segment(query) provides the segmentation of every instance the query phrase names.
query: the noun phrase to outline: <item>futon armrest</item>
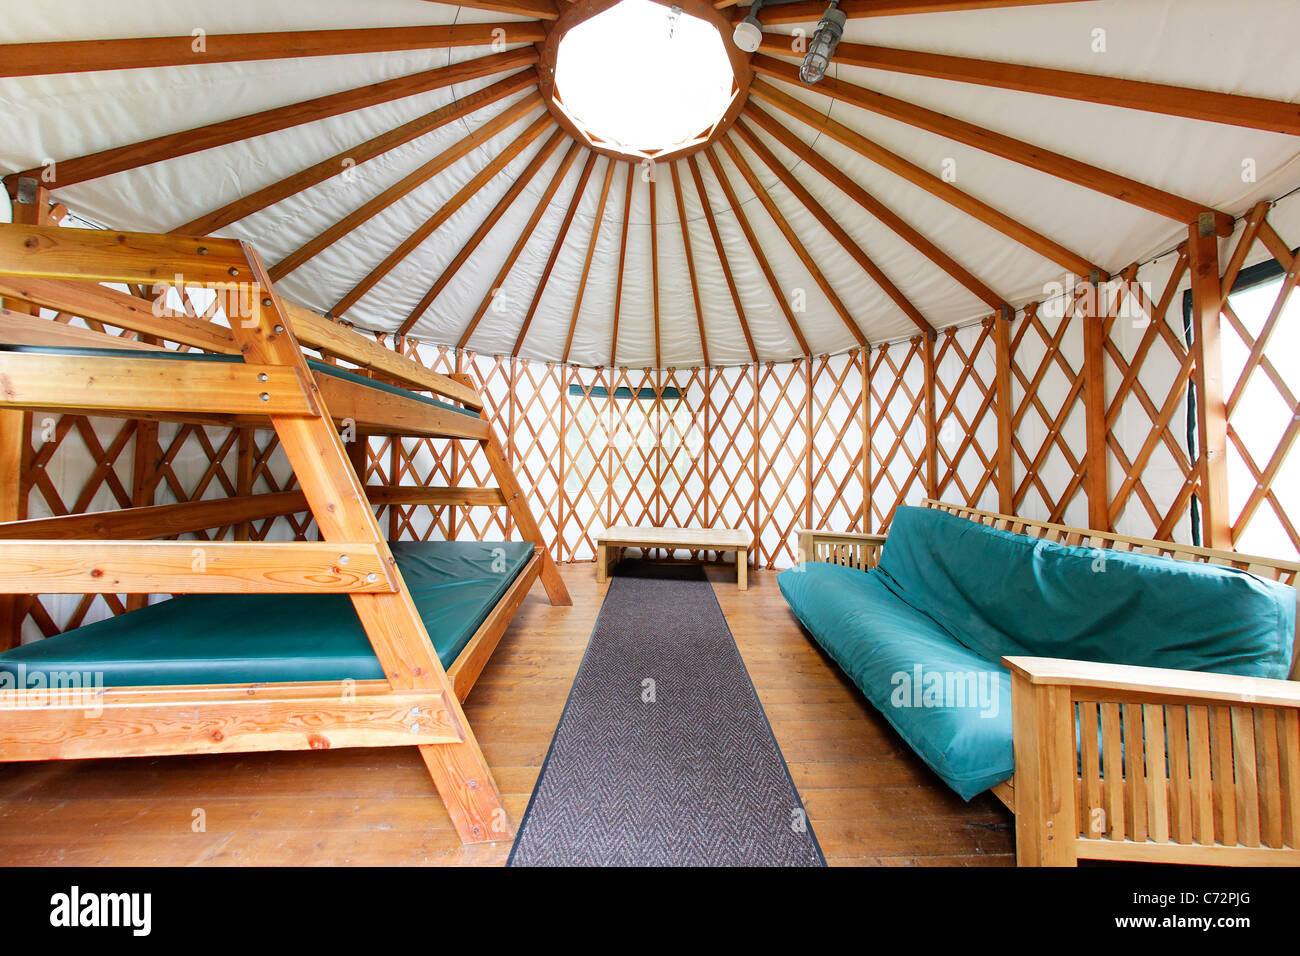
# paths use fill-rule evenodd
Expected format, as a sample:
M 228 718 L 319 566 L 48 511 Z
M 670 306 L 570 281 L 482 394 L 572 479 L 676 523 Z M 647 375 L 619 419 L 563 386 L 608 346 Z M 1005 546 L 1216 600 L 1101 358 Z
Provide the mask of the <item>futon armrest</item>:
M 820 562 L 844 565 L 866 570 L 877 565 L 880 550 L 886 541 L 886 535 L 848 532 L 834 532 L 801 528 L 798 532 L 798 561 L 803 562 Z
M 1121 700 L 1127 702 L 1180 700 L 1202 702 L 1300 708 L 1300 682 L 1284 680 L 1049 658 L 1023 657 L 1003 657 L 1002 662 L 1016 676 L 1037 687 L 1068 687 L 1072 697 L 1094 700 Z

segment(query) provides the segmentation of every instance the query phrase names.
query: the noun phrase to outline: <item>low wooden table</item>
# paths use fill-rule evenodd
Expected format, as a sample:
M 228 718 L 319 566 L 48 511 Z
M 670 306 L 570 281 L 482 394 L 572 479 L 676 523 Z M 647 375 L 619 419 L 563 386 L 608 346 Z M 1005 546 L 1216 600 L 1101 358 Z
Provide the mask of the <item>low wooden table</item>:
M 646 549 L 729 551 L 736 553 L 737 577 L 739 590 L 747 590 L 748 555 L 752 542 L 747 533 L 737 529 L 687 529 L 672 527 L 639 526 L 611 528 L 599 533 L 596 539 L 597 553 L 597 583 L 605 583 L 610 571 L 620 558 L 623 550 L 630 547 Z

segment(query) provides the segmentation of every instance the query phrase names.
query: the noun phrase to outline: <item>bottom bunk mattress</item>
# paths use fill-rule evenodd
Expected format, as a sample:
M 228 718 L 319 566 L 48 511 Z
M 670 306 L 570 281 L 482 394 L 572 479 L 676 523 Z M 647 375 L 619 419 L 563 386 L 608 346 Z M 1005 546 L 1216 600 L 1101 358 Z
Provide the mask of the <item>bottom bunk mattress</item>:
M 0 673 L 9 673 L 30 686 L 34 673 L 101 672 L 104 686 L 228 684 L 381 679 L 385 676 L 347 594 L 204 594 L 182 596 L 0 653 Z M 451 665 L 534 554 L 534 545 L 527 542 L 430 542 L 393 542 L 390 547 L 444 668 Z

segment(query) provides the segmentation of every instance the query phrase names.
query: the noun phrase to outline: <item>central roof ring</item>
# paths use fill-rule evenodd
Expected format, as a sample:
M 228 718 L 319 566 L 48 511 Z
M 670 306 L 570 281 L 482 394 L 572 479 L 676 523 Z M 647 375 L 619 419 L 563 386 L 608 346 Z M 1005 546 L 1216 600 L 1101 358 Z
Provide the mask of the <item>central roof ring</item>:
M 747 101 L 752 73 L 749 54 L 739 49 L 732 41 L 733 22 L 727 11 L 715 8 L 710 0 L 653 0 L 664 11 L 664 30 L 668 29 L 674 8 L 681 10 L 678 21 L 690 16 L 716 30 L 721 51 L 731 68 L 730 95 L 720 116 L 703 127 L 668 145 L 642 148 L 626 146 L 589 127 L 564 100 L 564 91 L 557 83 L 557 68 L 564 39 L 574 28 L 621 4 L 626 0 L 577 0 L 561 4 L 562 9 L 541 46 L 540 60 L 538 64 L 539 86 L 547 106 L 559 124 L 577 141 L 606 156 L 630 162 L 669 162 L 691 155 L 708 146 L 723 136 L 736 120 Z M 638 37 L 626 37 L 621 42 L 639 44 Z M 625 81 L 637 81 L 633 75 L 619 78 Z M 654 78 L 642 78 L 650 86 Z M 684 24 L 695 29 L 699 24 Z

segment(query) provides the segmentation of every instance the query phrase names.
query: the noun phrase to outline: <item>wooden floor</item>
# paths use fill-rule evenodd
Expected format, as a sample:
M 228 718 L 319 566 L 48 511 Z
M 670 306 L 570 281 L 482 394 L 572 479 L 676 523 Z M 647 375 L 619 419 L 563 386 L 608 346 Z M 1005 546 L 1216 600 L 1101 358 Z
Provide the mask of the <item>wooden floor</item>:
M 414 748 L 374 749 L 0 765 L 0 860 L 7 864 L 149 865 L 502 864 L 508 853 L 508 844 L 461 847 Z M 778 591 L 775 572 L 751 573 L 748 592 L 737 591 L 733 568 L 709 567 L 710 578 L 830 864 L 846 865 L 1010 865 L 1013 861 L 1012 816 L 987 793 L 967 804 L 942 785 L 800 630 Z M 521 819 L 604 596 L 591 563 L 562 569 L 575 603 L 572 608 L 551 608 L 540 586 L 533 590 L 465 706 L 516 826 Z

